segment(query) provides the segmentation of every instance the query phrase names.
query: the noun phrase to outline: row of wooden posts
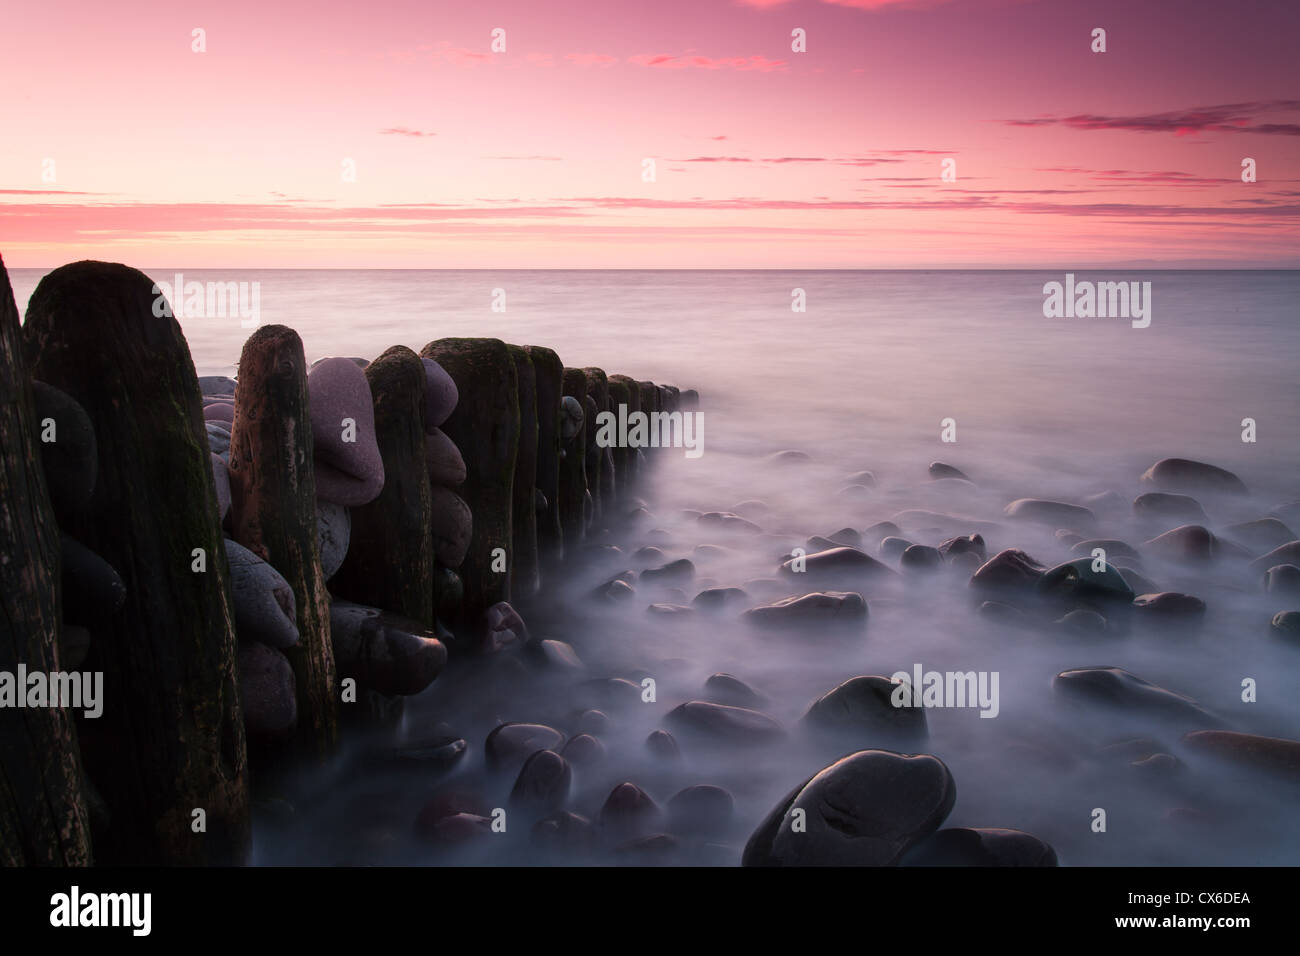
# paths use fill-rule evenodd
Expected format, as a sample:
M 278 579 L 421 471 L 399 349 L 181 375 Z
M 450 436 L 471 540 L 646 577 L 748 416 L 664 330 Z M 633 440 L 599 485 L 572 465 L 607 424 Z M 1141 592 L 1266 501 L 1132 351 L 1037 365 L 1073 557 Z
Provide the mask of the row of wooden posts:
M 246 861 L 250 843 L 250 769 L 237 680 L 235 623 L 198 381 L 187 343 L 175 318 L 155 316 L 153 280 L 127 266 L 89 261 L 63 266 L 40 281 L 21 327 L 8 276 L 0 262 L 0 596 L 0 671 L 59 671 L 63 628 L 59 537 L 65 532 L 116 568 L 128 592 L 120 610 L 95 626 L 83 668 L 103 673 L 104 714 L 89 720 L 60 707 L 0 710 L 0 864 L 69 865 L 97 863 L 236 864 Z M 442 614 L 461 648 L 473 651 L 489 606 L 536 594 L 563 555 L 616 516 L 647 460 L 634 449 L 597 447 L 592 418 L 599 410 L 676 411 L 684 401 L 678 389 L 590 368 L 566 368 L 552 349 L 481 339 L 437 339 L 417 354 L 397 346 L 367 367 L 386 484 L 378 499 L 354 511 L 346 597 L 433 627 Z M 305 357 L 296 331 L 266 325 L 251 335 L 240 359 L 230 454 L 230 536 L 271 563 L 293 587 L 300 640 L 287 653 L 297 681 L 298 722 L 289 757 L 320 763 L 335 753 L 339 738 L 340 681 L 330 634 L 329 596 L 320 568 Z M 432 500 L 424 451 L 423 356 L 437 361 L 456 383 L 460 402 L 442 428 L 461 451 L 468 477 L 458 491 L 472 511 L 474 532 L 460 574 L 464 593 L 449 612 L 438 594 L 449 571 L 434 564 Z M 32 381 L 45 382 L 75 398 L 90 416 L 97 449 L 95 489 L 85 508 L 57 507 L 46 489 Z M 583 427 L 564 440 L 565 396 L 584 408 Z M 504 548 L 507 572 L 492 569 Z M 210 557 L 196 573 L 197 553 Z

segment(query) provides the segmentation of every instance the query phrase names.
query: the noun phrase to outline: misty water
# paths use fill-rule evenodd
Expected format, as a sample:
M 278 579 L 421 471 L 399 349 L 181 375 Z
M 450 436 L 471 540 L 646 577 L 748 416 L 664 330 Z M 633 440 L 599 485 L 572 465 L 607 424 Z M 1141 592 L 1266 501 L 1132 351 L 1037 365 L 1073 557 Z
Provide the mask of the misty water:
M 1063 865 L 1300 863 L 1295 785 L 1186 752 L 1181 734 L 1214 726 L 1294 739 L 1300 737 L 1300 648 L 1269 633 L 1273 614 L 1300 607 L 1300 598 L 1266 594 L 1246 558 L 1188 567 L 1145 553 L 1133 566 L 1160 589 L 1197 595 L 1209 606 L 1202 626 L 1071 637 L 1050 625 L 1009 628 L 979 616 L 966 569 L 905 576 L 898 587 L 864 591 L 870 618 L 854 633 L 758 632 L 740 619 L 742 609 L 815 589 L 778 578 L 782 557 L 812 537 L 895 519 L 910 542 L 928 544 L 980 530 L 989 553 L 1018 546 L 1049 567 L 1075 557 L 1050 527 L 1008 519 L 1002 509 L 1021 496 L 1070 501 L 1111 490 L 1123 498 L 1082 535 L 1135 545 L 1186 521 L 1139 521 L 1129 508 L 1144 469 L 1167 455 L 1203 460 L 1237 473 L 1251 490 L 1245 497 L 1198 496 L 1213 531 L 1300 499 L 1300 272 L 1079 272 L 1079 278 L 1152 282 L 1151 326 L 1139 329 L 1123 318 L 1044 318 L 1044 285 L 1064 272 L 184 272 L 187 280 L 259 281 L 261 321 L 295 327 L 311 360 L 330 355 L 373 357 L 395 343 L 415 349 L 444 336 L 484 336 L 554 348 L 565 362 L 699 390 L 705 425 L 702 457 L 664 449 L 636 492 L 650 516 L 609 515 L 593 545 L 550 572 L 543 592 L 517 601 L 534 637 L 571 643 L 585 669 L 540 668 L 530 657 L 458 660 L 405 710 L 404 730 L 412 740 L 443 733 L 468 740 L 468 754 L 445 776 L 358 771 L 350 756 L 294 790 L 295 814 L 263 813 L 256 829 L 257 862 L 442 863 L 654 862 L 735 865 L 754 826 L 794 787 L 838 757 L 885 741 L 828 739 L 800 725 L 810 702 L 855 675 L 924 670 L 998 672 L 999 714 L 987 720 L 975 709 L 929 709 L 926 751 L 945 761 L 956 781 L 957 802 L 944 826 L 1022 828 L 1053 845 Z M 513 777 L 484 768 L 483 739 L 501 721 L 542 722 L 574 735 L 581 710 L 596 707 L 608 714 L 603 765 L 577 769 L 568 808 L 594 820 L 613 786 L 631 780 L 661 804 L 693 783 L 723 786 L 736 798 L 733 822 L 658 857 L 565 858 L 535 848 L 524 820 L 467 850 L 432 850 L 411 836 L 419 807 L 453 789 L 490 808 L 506 807 Z M 708 698 L 703 683 L 715 671 L 737 675 L 763 696 L 756 706 L 787 729 L 782 743 L 721 747 L 682 735 L 679 762 L 653 757 L 644 740 L 680 702 Z M 1220 722 L 1174 721 L 1061 697 L 1051 679 L 1063 669 L 1114 665 L 1197 701 Z M 602 602 L 591 592 L 618 573 L 645 567 L 633 554 L 645 545 L 696 563 L 695 579 L 674 589 L 638 582 L 634 600 Z M 232 319 L 183 320 L 198 374 L 231 374 L 248 330 Z M 1147 736 L 1186 765 L 1171 775 L 1145 773 L 1104 745 Z M 746 601 L 716 614 L 650 615 L 650 603 L 685 604 L 709 586 L 745 588 Z M 655 679 L 657 701 L 619 700 L 593 678 Z M 729 532 L 698 523 L 697 513 L 742 511 L 762 532 Z M 926 468 L 935 459 L 960 467 L 975 484 L 932 483 Z M 12 277 L 21 310 L 41 273 L 17 269 Z M 783 449 L 807 453 L 803 464 L 769 459 Z M 1258 441 L 1242 442 L 1242 419 L 1255 419 Z M 1092 832 L 1093 809 L 1106 809 L 1107 832 Z M 940 442 L 942 420 L 955 420 L 956 442 Z M 1257 682 L 1257 701 L 1242 702 L 1243 679 Z M 874 473 L 874 487 L 850 487 L 863 469 Z M 791 311 L 794 289 L 806 294 L 806 312 Z M 494 289 L 505 290 L 505 312 L 492 311 Z M 150 270 L 151 277 L 171 282 L 176 269 Z

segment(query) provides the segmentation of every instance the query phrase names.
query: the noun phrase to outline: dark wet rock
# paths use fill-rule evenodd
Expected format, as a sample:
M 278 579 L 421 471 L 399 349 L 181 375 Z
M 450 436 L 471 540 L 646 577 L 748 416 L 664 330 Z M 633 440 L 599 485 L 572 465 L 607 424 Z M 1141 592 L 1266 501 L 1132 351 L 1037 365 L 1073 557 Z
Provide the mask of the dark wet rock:
M 879 541 L 878 552 L 884 557 L 891 560 L 898 560 L 907 549 L 913 546 L 913 542 L 901 536 L 888 536 Z
M 485 631 L 483 649 L 488 652 L 495 652 L 509 646 L 527 644 L 530 638 L 528 630 L 521 616 L 508 602 L 498 602 L 487 609 L 484 614 Z
M 1051 500 L 1024 498 L 1012 502 L 1005 507 L 1004 513 L 1008 516 L 1016 519 L 1055 526 L 1079 527 L 1091 527 L 1095 522 L 1095 516 L 1092 511 L 1081 506 Z
M 818 535 L 810 537 L 807 541 L 805 549 L 806 553 L 813 553 L 838 547 L 843 546 L 827 537 Z
M 1132 590 L 1116 568 L 1107 562 L 1101 571 L 1094 570 L 1094 560 L 1090 558 L 1080 558 L 1057 566 L 1045 572 L 1037 581 L 1036 588 L 1039 593 L 1057 600 L 1092 602 L 1112 602 L 1131 603 L 1134 597 Z
M 1096 513 L 1118 513 L 1128 508 L 1128 501 L 1123 496 L 1112 490 L 1086 495 L 1082 500 L 1084 504 Z
M 1300 540 L 1295 540 L 1279 546 L 1270 551 L 1250 564 L 1251 570 L 1257 573 L 1262 573 L 1275 566 L 1289 564 L 1300 565 Z
M 744 620 L 755 626 L 775 628 L 791 628 L 806 625 L 856 625 L 866 621 L 868 607 L 866 601 L 860 593 L 829 591 L 811 593 L 796 597 L 789 597 L 773 603 L 752 608 L 743 613 Z
M 454 380 L 435 360 L 422 358 L 426 379 L 425 395 L 426 401 L 426 429 L 433 429 L 442 425 L 455 409 L 459 400 L 458 390 Z
M 117 570 L 101 557 L 66 534 L 60 534 L 62 598 L 64 620 L 70 624 L 95 626 L 121 609 L 127 599 L 127 589 Z
M 577 724 L 579 732 L 583 734 L 597 735 L 607 732 L 611 723 L 610 718 L 602 711 L 598 709 L 586 709 L 579 714 Z
M 668 563 L 657 568 L 646 569 L 641 575 L 642 582 L 669 585 L 683 584 L 691 581 L 695 574 L 695 565 L 688 559 L 683 558 Z
M 84 408 L 66 392 L 39 381 L 32 381 L 32 393 L 38 430 L 44 436 L 47 421 L 53 423 L 54 441 L 41 441 L 37 443 L 50 499 L 59 520 L 66 525 L 69 517 L 82 511 L 90 501 L 97 480 L 98 452 L 93 425 Z
M 1205 527 L 1198 525 L 1185 525 L 1164 533 L 1144 543 L 1144 548 L 1171 561 L 1195 563 L 1210 561 L 1218 555 L 1218 543 L 1214 535 Z
M 434 816 L 422 811 L 417 817 L 414 828 L 415 834 L 421 841 L 437 846 L 458 846 L 480 842 L 492 836 L 492 820 L 485 816 L 464 812 L 460 812 Z
M 547 848 L 568 853 L 586 853 L 594 847 L 596 841 L 594 828 L 590 820 L 578 814 L 567 811 L 559 811 L 543 818 L 535 823 L 531 829 L 530 836 L 534 843 Z
M 622 602 L 635 597 L 635 588 L 625 578 L 616 577 L 595 588 L 593 595 L 603 600 L 614 602 Z
M 235 396 L 236 380 L 226 376 L 215 375 L 213 376 L 198 376 L 197 379 L 201 394 L 205 396 Z
M 715 673 L 704 682 L 704 690 L 715 702 L 740 706 L 745 706 L 759 703 L 763 699 L 753 688 L 739 678 L 727 673 Z
M 890 521 L 878 522 L 863 530 L 861 536 L 863 544 L 868 544 L 874 541 L 878 544 L 883 538 L 902 535 L 901 529 L 894 523 Z
M 236 628 L 241 640 L 255 640 L 275 648 L 289 647 L 298 643 L 295 594 L 287 581 L 272 567 L 248 549 L 228 538 L 224 542 L 231 577 L 231 587 Z
M 208 443 L 210 452 L 224 459 L 228 457 L 231 435 L 229 428 L 224 426 L 224 423 L 208 422 L 204 426 L 208 437 Z
M 1034 588 L 1047 569 L 1023 551 L 1016 549 L 1005 549 L 992 557 L 979 568 L 971 578 L 970 585 L 978 589 L 990 591 L 1022 591 Z
M 473 519 L 470 507 L 459 495 L 447 488 L 435 486 L 430 489 L 431 512 L 432 518 L 431 526 L 435 558 L 442 566 L 454 569 L 459 568 L 464 561 L 472 541 Z
M 953 807 L 957 788 L 944 763 L 929 755 L 907 756 L 880 750 L 867 750 L 845 757 L 813 776 L 780 802 L 755 831 L 745 847 L 742 861 L 745 866 L 885 866 L 897 864 L 908 849 L 937 829 Z M 804 832 L 795 832 L 795 810 L 803 811 Z
M 648 606 L 646 611 L 651 615 L 659 617 L 684 618 L 693 616 L 695 609 L 689 606 L 667 603 L 656 603 Z
M 760 499 L 748 499 L 738 503 L 732 508 L 732 512 L 745 517 L 754 517 L 766 515 L 771 511 L 770 506 L 764 501 Z
M 931 479 L 945 479 L 949 478 L 970 481 L 969 477 L 959 469 L 954 466 L 938 461 L 930 462 L 928 472 Z
M 982 563 L 986 558 L 986 544 L 982 535 L 977 533 L 968 535 L 950 538 L 942 542 L 938 549 L 941 555 L 949 559 L 962 554 L 975 554 Z
M 803 451 L 793 450 L 784 450 L 769 455 L 765 460 L 771 463 L 778 464 L 804 464 L 812 461 L 812 457 Z
M 1214 757 L 1241 767 L 1263 772 L 1300 783 L 1300 741 L 1222 730 L 1204 730 L 1189 733 L 1183 737 L 1183 744 L 1194 752 Z
M 734 800 L 730 792 L 719 786 L 703 784 L 689 787 L 680 791 L 669 800 L 667 806 L 670 828 L 678 833 L 693 834 L 717 832 L 726 828 L 734 815 Z
M 1286 564 L 1273 566 L 1264 573 L 1264 589 L 1266 593 L 1279 596 L 1300 596 L 1300 568 L 1295 565 Z
M 810 581 L 813 577 L 823 576 L 885 581 L 897 579 L 897 572 L 876 559 L 854 548 L 839 547 L 807 555 L 802 558 L 795 558 L 785 561 L 779 570 L 783 575 L 809 576 Z
M 1136 772 L 1154 780 L 1163 780 L 1181 773 L 1185 768 L 1183 762 L 1173 755 L 1165 753 L 1157 753 L 1133 761 L 1129 764 Z
M 901 865 L 919 867 L 944 866 L 1004 867 L 1053 867 L 1058 865 L 1057 855 L 1051 846 L 1038 838 L 1019 830 L 998 828 L 951 828 L 941 830 L 912 848 L 901 861 Z
M 57 645 L 58 655 L 58 670 L 72 670 L 78 668 L 85 660 L 90 648 L 91 636 L 87 628 L 71 624 L 64 624 L 60 629 Z
M 1071 553 L 1084 557 L 1090 557 L 1095 549 L 1102 549 L 1105 553 L 1105 561 L 1109 564 L 1113 563 L 1118 559 L 1124 558 L 1136 560 L 1140 559 L 1138 552 L 1124 541 L 1116 539 L 1107 539 L 1096 538 L 1077 541 L 1071 548 Z
M 541 661 L 548 666 L 561 670 L 581 671 L 586 668 L 574 648 L 566 642 L 549 639 L 537 643 L 537 647 Z
M 1161 716 L 1219 723 L 1218 719 L 1204 709 L 1192 699 L 1160 687 L 1118 667 L 1098 667 L 1068 670 L 1060 673 L 1053 679 L 1053 687 L 1057 692 L 1082 701 Z
M 206 404 L 203 409 L 203 417 L 205 421 L 217 421 L 233 424 L 234 420 L 234 405 L 230 403 L 219 402 L 219 403 Z
M 660 548 L 653 546 L 644 546 L 632 553 L 632 558 L 640 565 L 645 566 L 664 563 L 666 556 L 665 552 Z
M 230 510 L 232 499 L 229 471 L 226 461 L 216 454 L 209 453 L 209 457 L 216 494 L 218 518 L 223 522 Z
M 339 677 L 353 677 L 362 686 L 382 693 L 406 696 L 419 693 L 435 680 L 445 666 L 448 651 L 433 631 L 412 619 L 371 607 L 337 599 L 330 604 L 330 628 Z
M 720 610 L 734 606 L 744 601 L 748 596 L 743 589 L 732 587 L 713 587 L 704 590 L 695 595 L 692 601 L 693 606 L 702 610 Z
M 855 529 L 845 526 L 827 537 L 836 544 L 854 547 L 859 547 L 862 542 L 862 537 Z
M 1133 502 L 1134 514 L 1142 518 L 1193 522 L 1205 520 L 1206 516 L 1201 504 L 1190 496 L 1160 492 L 1149 492 L 1138 496 Z
M 607 755 L 605 746 L 598 738 L 589 733 L 580 733 L 569 740 L 560 751 L 561 755 L 572 765 L 579 768 L 594 766 L 604 761 Z
M 674 737 L 669 733 L 663 730 L 654 730 L 646 738 L 645 745 L 648 751 L 654 756 L 662 760 L 676 760 L 681 758 L 680 749 Z
M 297 713 L 296 706 L 296 684 L 293 671 L 286 657 L 276 649 L 254 641 L 243 641 L 238 648 L 238 681 L 245 727 L 251 737 L 278 739 L 287 735 L 295 725 Z
M 1257 552 L 1270 550 L 1297 539 L 1296 533 L 1283 522 L 1273 516 L 1230 525 L 1223 529 L 1223 536 Z
M 585 416 L 582 405 L 574 396 L 566 395 L 562 398 L 561 438 L 565 443 L 572 441 L 583 427 Z
M 525 760 L 510 794 L 511 806 L 542 815 L 559 810 L 567 799 L 572 781 L 572 769 L 565 758 L 551 750 L 540 750 L 532 754 Z
M 935 529 L 947 535 L 969 533 L 973 530 L 985 535 L 1000 529 L 999 523 L 974 518 L 919 509 L 910 509 L 895 514 L 890 521 L 900 528 Z
M 351 523 L 350 510 L 343 506 L 317 499 L 316 513 L 319 549 L 323 577 L 328 581 L 341 567 L 346 557 L 351 538 Z
M 1115 567 L 1135 594 L 1154 593 L 1160 592 L 1160 588 L 1149 579 L 1130 567 L 1122 566 Z
M 1278 636 L 1286 638 L 1292 641 L 1300 641 L 1300 611 L 1289 610 L 1278 612 L 1272 619 L 1270 625 L 1272 633 Z
M 1157 462 L 1141 476 L 1142 483 L 1175 491 L 1210 491 L 1243 495 L 1248 490 L 1240 478 L 1227 470 L 1206 463 L 1180 458 L 1167 458 Z
M 696 520 L 700 526 L 716 530 L 749 534 L 761 533 L 762 529 L 759 525 L 737 514 L 726 512 L 710 512 L 699 515 Z
M 895 706 L 896 693 L 907 688 L 883 676 L 867 675 L 851 678 L 829 691 L 813 703 L 802 719 L 806 725 L 824 730 L 850 733 L 865 740 L 883 736 L 890 741 L 915 743 L 925 739 L 928 734 L 924 708 L 908 706 L 910 694 L 899 699 L 904 701 L 905 706 Z
M 1063 632 L 1078 636 L 1091 636 L 1105 634 L 1108 629 L 1107 621 L 1104 616 L 1094 611 L 1085 609 L 1075 609 L 1053 623 Z
M 464 460 L 459 450 L 449 437 L 439 429 L 434 428 L 425 434 L 425 460 L 430 480 L 434 485 L 457 486 L 465 481 L 467 472 Z
M 463 738 L 447 735 L 435 735 L 424 739 L 363 752 L 358 761 L 363 767 L 379 769 L 441 774 L 456 766 L 469 749 L 467 743 Z
M 716 740 L 741 745 L 759 745 L 769 743 L 784 736 L 784 731 L 779 723 L 767 715 L 755 710 L 703 701 L 689 701 L 673 709 L 664 719 L 681 731 L 694 732 Z
M 1058 529 L 1053 537 L 1063 546 L 1072 548 L 1079 543 L 1085 540 L 1083 536 L 1077 533 L 1067 529 Z
M 641 788 L 630 782 L 623 782 L 614 787 L 602 806 L 598 819 L 602 829 L 617 837 L 632 837 L 643 834 L 657 826 L 663 813 L 653 799 Z
M 911 572 L 934 570 L 943 566 L 943 558 L 938 549 L 926 545 L 914 544 L 905 549 L 900 558 L 900 566 L 905 570 Z
M 347 358 L 329 358 L 313 366 L 307 376 L 315 466 L 315 481 L 318 498 L 351 507 L 367 504 L 379 495 L 384 483 L 384 467 L 376 436 L 373 399 L 368 380 L 363 370 Z
M 508 722 L 497 726 L 487 736 L 484 749 L 487 765 L 494 769 L 512 769 L 523 764 L 524 760 L 534 752 L 542 750 L 559 751 L 565 740 L 564 734 L 554 728 L 541 724 L 513 722 Z
M 604 710 L 627 707 L 641 703 L 642 690 L 639 685 L 624 678 L 596 678 L 582 682 L 581 686 L 585 697 L 590 700 L 591 704 Z
M 981 617 L 991 622 L 999 625 L 1021 627 L 1026 626 L 1030 621 L 1029 616 L 1021 609 L 1006 603 L 991 601 L 983 601 L 977 610 Z
M 1134 599 L 1133 606 L 1140 620 L 1149 620 L 1161 623 L 1169 623 L 1195 621 L 1203 617 L 1206 610 L 1205 602 L 1194 596 L 1177 592 L 1158 592 L 1139 595 Z

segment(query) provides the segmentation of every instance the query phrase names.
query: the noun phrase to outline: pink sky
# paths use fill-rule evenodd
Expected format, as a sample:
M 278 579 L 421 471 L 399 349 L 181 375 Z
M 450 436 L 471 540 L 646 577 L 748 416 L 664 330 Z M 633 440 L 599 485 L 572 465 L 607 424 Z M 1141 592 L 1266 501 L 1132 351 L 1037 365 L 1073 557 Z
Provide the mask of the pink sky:
M 629 268 L 854 268 L 1140 264 L 1300 267 L 1300 3 L 1132 0 L 619 0 L 615 2 L 225 2 L 218 4 L 46 0 L 9 5 L 0 39 L 4 149 L 0 153 L 0 252 L 10 267 L 48 267 L 87 256 L 148 267 Z M 1244 157 L 1257 160 L 1258 183 L 1240 181 Z M 1107 30 L 1107 53 L 1090 52 L 1093 28 Z M 807 31 L 807 53 L 791 51 L 793 29 Z M 491 53 L 492 30 L 505 29 L 506 53 Z M 957 181 L 941 182 L 943 159 L 955 159 Z M 206 30 L 206 53 L 191 51 L 194 28 Z M 356 182 L 342 181 L 343 160 L 355 161 Z M 656 182 L 641 179 L 646 158 L 656 162 Z

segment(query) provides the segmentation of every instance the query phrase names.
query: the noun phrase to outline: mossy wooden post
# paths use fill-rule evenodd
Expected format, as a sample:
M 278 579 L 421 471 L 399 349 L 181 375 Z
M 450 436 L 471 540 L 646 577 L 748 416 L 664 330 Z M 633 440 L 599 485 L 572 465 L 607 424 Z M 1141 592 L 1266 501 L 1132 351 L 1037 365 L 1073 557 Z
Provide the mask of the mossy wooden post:
M 563 553 L 563 533 L 560 515 L 559 495 L 561 436 L 561 412 L 563 365 L 558 355 L 548 347 L 526 346 L 535 372 L 537 404 L 537 443 L 536 488 L 545 499 L 545 504 L 537 514 L 537 531 L 540 575 L 545 578 Z
M 512 530 L 514 567 L 511 577 L 512 596 L 516 598 L 528 597 L 536 591 L 539 583 L 536 482 L 538 433 L 536 371 L 525 347 L 510 344 L 509 348 L 515 364 L 518 388 L 520 428 L 512 490 L 513 500 Z
M 662 411 L 662 395 L 657 385 L 649 381 L 638 381 L 637 384 L 640 395 L 640 408 L 649 416 Z M 644 465 L 647 470 L 652 466 L 659 451 L 658 447 L 645 449 Z
M 338 597 L 403 615 L 429 628 L 434 628 L 434 585 L 430 487 L 425 456 L 425 371 L 420 356 L 405 346 L 394 346 L 370 363 L 364 371 L 374 399 L 376 437 L 384 467 L 384 489 L 373 502 L 351 509 L 351 535 L 346 558 L 330 585 Z
M 38 448 L 40 424 L 36 421 L 30 379 L 23 359 L 19 317 L 6 269 L 0 259 L 0 526 L 5 529 L 4 551 L 13 558 L 0 563 L 0 670 L 13 674 L 21 662 L 28 670 L 46 673 L 61 669 L 57 653 L 60 613 L 59 533 L 50 502 Z M 81 762 L 73 718 L 63 707 L 21 709 L 0 707 L 0 866 L 85 866 L 91 862 L 89 818 L 81 782 Z
M 464 586 L 458 622 L 461 632 L 470 637 L 480 636 L 485 609 L 510 597 L 513 498 L 512 491 L 519 434 L 519 403 L 517 374 L 510 350 L 501 340 L 488 338 L 448 338 L 430 342 L 420 354 L 437 362 L 453 378 L 459 392 L 459 404 L 441 428 L 459 448 L 468 474 L 459 492 L 474 516 L 469 552 L 459 570 Z M 494 570 L 498 549 L 505 552 L 505 571 Z
M 259 327 L 242 347 L 236 390 L 236 408 L 231 435 L 229 469 L 232 500 L 230 522 L 234 539 L 268 562 L 287 580 L 295 595 L 299 644 L 285 649 L 296 679 L 297 715 L 294 744 L 299 755 L 320 762 L 337 747 L 339 694 L 330 629 L 329 599 L 320 562 L 317 529 L 312 429 L 307 386 L 307 370 L 302 343 L 296 331 L 279 324 Z
M 606 515 L 611 513 L 613 505 L 615 477 L 611 449 L 599 447 L 597 437 L 600 431 L 599 423 L 592 421 L 587 427 L 587 464 L 588 488 L 592 495 L 596 520 L 604 520 Z M 610 411 L 610 397 L 606 373 L 599 368 L 588 367 L 583 369 L 587 379 L 587 393 L 594 401 L 598 415 Z
M 563 456 L 560 461 L 559 494 L 560 519 L 565 547 L 568 552 L 575 552 L 585 536 L 585 519 L 588 495 L 586 463 L 587 432 L 595 423 L 585 421 L 572 440 L 562 443 Z M 582 369 L 564 368 L 562 380 L 562 397 L 572 397 L 582 407 L 586 394 L 586 375 Z
M 629 376 L 613 375 L 608 378 L 611 410 L 617 418 L 630 415 L 639 405 L 639 391 Z M 612 449 L 616 473 L 618 480 L 618 493 L 624 499 L 630 494 L 636 449 L 628 445 L 618 445 Z M 620 405 L 624 410 L 620 416 Z M 625 509 L 619 508 L 619 514 Z
M 101 556 L 120 573 L 127 591 L 123 608 L 97 628 L 83 670 L 103 672 L 103 714 L 80 722 L 83 762 L 108 808 L 112 827 L 94 845 L 96 864 L 236 864 L 245 862 L 250 845 L 247 758 L 237 685 L 235 625 L 198 382 L 184 336 L 148 276 L 124 265 L 80 261 L 53 271 L 43 279 L 30 300 L 24 334 L 34 376 L 72 395 L 90 416 L 98 447 L 97 484 L 85 513 L 61 529 Z M 192 830 L 196 808 L 205 811 L 206 834 Z

